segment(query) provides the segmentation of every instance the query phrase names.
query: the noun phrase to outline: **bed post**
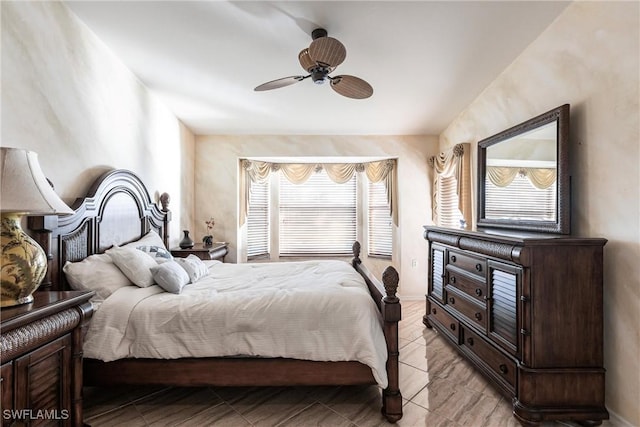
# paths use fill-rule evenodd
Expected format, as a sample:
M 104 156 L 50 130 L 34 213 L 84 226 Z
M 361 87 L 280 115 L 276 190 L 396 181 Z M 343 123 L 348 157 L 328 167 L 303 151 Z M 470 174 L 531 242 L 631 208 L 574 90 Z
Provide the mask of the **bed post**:
M 381 307 L 381 311 L 384 322 L 384 331 L 387 344 L 388 356 L 386 365 L 388 378 L 388 386 L 383 392 L 382 398 L 383 402 L 382 411 L 385 417 L 391 422 L 397 422 L 402 416 L 402 397 L 399 388 L 399 360 L 398 337 L 398 323 L 401 318 L 401 307 L 399 299 L 396 295 L 399 281 L 399 277 L 398 273 L 394 267 L 388 266 L 383 273 L 382 279 L 386 294 L 382 299 Z
M 401 307 L 399 299 L 396 295 L 399 282 L 399 275 L 396 269 L 392 266 L 387 267 L 383 273 L 382 280 L 383 289 L 378 280 L 370 274 L 368 270 L 362 263 L 360 258 L 361 244 L 357 241 L 352 245 L 353 256 L 352 265 L 363 277 L 375 302 L 381 312 L 384 324 L 383 328 L 386 342 L 388 356 L 386 366 L 388 385 L 382 394 L 382 413 L 390 422 L 394 423 L 402 418 L 402 398 L 399 388 L 399 359 L 398 336 L 398 323 L 401 319 Z
M 169 193 L 165 192 L 160 195 L 160 201 L 162 208 L 162 212 L 164 212 L 163 227 L 163 236 L 161 236 L 166 248 L 169 248 L 169 237 L 170 239 L 169 230 L 169 223 L 171 220 L 171 212 L 168 207 L 169 206 L 170 198 Z

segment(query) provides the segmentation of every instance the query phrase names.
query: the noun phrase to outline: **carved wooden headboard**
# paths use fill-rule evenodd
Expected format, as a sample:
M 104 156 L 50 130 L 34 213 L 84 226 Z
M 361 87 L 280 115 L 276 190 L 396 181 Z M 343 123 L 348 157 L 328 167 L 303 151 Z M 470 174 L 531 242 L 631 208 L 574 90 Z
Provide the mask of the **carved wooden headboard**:
M 120 245 L 139 239 L 151 230 L 156 231 L 168 245 L 168 225 L 171 216 L 166 202 L 161 209 L 152 201 L 147 189 L 138 176 L 129 170 L 116 169 L 105 173 L 96 179 L 85 197 L 76 199 L 72 207 L 76 213 L 66 216 L 34 216 L 28 218 L 28 227 L 49 258 L 47 275 L 40 286 L 39 290 L 68 290 L 69 286 L 62 269 L 66 261 L 79 261 L 93 254 L 101 253 L 115 244 Z

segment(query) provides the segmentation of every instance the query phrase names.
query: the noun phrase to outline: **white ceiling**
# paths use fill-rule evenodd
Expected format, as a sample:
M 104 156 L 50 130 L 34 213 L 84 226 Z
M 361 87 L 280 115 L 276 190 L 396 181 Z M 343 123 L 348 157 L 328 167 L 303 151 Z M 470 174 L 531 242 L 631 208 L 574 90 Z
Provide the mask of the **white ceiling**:
M 301 1 L 66 1 L 70 8 L 138 77 L 146 86 L 163 98 L 171 110 L 196 134 L 283 134 L 384 135 L 438 134 L 543 31 L 569 3 L 565 1 Z M 375 88 L 372 98 L 356 100 L 340 96 L 327 85 L 317 86 L 309 79 L 284 88 L 262 92 L 252 91 L 259 84 L 282 77 L 305 74 L 297 59 L 298 52 L 311 43 L 311 31 L 318 27 L 326 28 L 330 36 L 342 41 L 347 50 L 347 58 L 332 75 L 351 74 L 367 80 Z

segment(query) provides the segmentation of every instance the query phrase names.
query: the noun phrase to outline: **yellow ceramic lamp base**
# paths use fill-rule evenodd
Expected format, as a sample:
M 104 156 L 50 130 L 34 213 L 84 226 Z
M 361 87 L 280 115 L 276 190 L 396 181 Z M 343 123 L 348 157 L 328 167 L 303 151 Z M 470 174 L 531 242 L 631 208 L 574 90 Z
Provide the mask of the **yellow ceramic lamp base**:
M 1 294 L 1 307 L 13 306 L 33 301 L 32 293 L 36 290 L 42 281 L 47 271 L 47 260 L 46 255 L 40 246 L 22 230 L 20 223 L 22 214 L 1 214 L 1 252 L 0 256 L 1 262 L 1 282 L 0 286 Z

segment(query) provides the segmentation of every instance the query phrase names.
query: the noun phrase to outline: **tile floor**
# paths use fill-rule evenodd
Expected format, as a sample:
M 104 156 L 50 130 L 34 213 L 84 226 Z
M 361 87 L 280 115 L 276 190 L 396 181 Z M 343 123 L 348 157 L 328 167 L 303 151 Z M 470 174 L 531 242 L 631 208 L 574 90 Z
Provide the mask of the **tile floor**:
M 232 388 L 202 387 L 198 388 L 124 387 L 104 388 L 86 387 L 84 391 L 84 410 L 85 422 L 92 427 L 115 426 L 276 426 L 366 426 L 389 425 L 380 414 L 380 389 L 376 386 L 337 387 L 244 387 Z M 512 416 L 510 402 L 499 394 L 437 334 L 423 325 L 424 303 L 419 301 L 404 301 L 403 306 L 403 319 L 400 323 L 400 387 L 404 400 L 404 415 L 397 426 L 454 427 L 462 426 L 495 427 L 520 426 Z M 545 423 L 546 427 L 572 424 Z M 612 427 L 613 423 L 605 422 L 603 426 Z

